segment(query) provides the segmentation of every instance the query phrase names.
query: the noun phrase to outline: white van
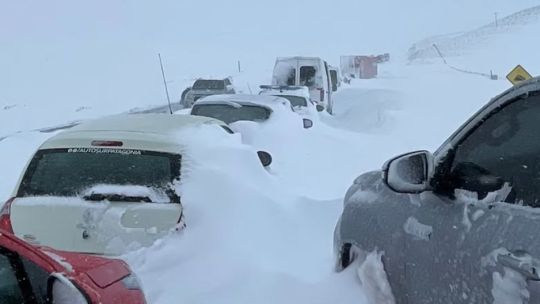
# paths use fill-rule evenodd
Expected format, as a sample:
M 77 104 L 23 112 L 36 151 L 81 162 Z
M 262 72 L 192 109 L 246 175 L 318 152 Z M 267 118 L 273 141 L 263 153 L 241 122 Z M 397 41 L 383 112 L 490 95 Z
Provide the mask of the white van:
M 330 71 L 327 62 L 318 57 L 277 57 L 273 72 L 272 85 L 305 86 L 309 88 L 311 100 L 320 105 L 324 106 L 331 115 L 333 109 L 332 90 Z

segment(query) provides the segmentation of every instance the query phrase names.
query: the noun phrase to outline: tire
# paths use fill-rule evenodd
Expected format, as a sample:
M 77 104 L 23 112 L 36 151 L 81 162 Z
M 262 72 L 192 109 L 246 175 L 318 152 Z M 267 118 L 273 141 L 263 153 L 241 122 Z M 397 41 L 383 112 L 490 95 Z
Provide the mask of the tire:
M 331 115 L 333 115 L 333 102 L 329 102 L 326 107 L 327 112 Z
M 348 243 L 344 244 L 343 244 L 339 253 L 338 260 L 336 264 L 337 270 L 339 271 L 343 270 L 353 263 L 355 256 L 352 250 L 352 245 Z

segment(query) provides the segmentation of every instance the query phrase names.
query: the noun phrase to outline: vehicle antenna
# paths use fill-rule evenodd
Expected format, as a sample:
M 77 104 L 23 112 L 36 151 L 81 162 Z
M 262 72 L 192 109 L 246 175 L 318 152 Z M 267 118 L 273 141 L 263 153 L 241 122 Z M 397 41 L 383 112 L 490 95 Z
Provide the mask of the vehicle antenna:
M 170 114 L 173 114 L 172 107 L 169 95 L 166 79 L 163 66 L 161 56 L 159 52 L 158 55 L 158 56 L 160 64 L 162 75 L 164 85 L 167 99 L 169 108 Z

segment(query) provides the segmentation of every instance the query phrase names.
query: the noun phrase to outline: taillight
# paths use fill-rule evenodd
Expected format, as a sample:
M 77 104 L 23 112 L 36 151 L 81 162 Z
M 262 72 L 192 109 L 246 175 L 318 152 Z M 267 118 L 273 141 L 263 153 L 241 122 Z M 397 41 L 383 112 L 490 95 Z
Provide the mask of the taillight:
M 113 147 L 118 147 L 123 146 L 123 142 L 121 141 L 115 141 L 97 140 L 93 140 L 91 143 L 92 146 L 96 146 Z
M 0 229 L 7 231 L 13 234 L 13 229 L 11 224 L 10 213 L 11 205 L 15 198 L 14 197 L 10 199 L 9 199 L 0 210 Z

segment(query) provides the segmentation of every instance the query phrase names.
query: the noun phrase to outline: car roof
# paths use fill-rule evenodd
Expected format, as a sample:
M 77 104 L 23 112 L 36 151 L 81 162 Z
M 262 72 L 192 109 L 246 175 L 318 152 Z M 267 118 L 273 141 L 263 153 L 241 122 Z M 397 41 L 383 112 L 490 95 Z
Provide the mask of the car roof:
M 212 125 L 227 126 L 224 122 L 212 118 L 199 116 L 171 114 L 121 114 L 88 121 L 74 127 L 68 130 L 61 132 L 45 141 L 39 149 L 76 148 L 105 148 L 100 146 L 96 147 L 92 142 L 97 140 L 100 141 L 119 141 L 123 144 L 117 149 L 132 149 L 153 151 L 171 153 L 179 153 L 183 147 L 181 139 L 176 134 L 186 128 L 204 125 Z
M 267 108 L 271 110 L 275 108 L 284 106 L 290 108 L 290 102 L 286 99 L 281 97 L 270 95 L 262 95 L 240 94 L 219 94 L 205 97 L 198 100 L 194 105 L 214 104 L 247 105 L 253 105 L 262 106 Z
M 320 61 L 318 60 L 323 61 L 323 59 L 319 57 L 297 56 L 294 56 L 290 57 L 277 57 L 276 61 L 280 61 L 295 60 L 311 60 L 316 61 L 314 60 Z
M 259 94 L 262 95 L 285 96 L 296 96 L 305 98 L 309 100 L 310 99 L 310 95 L 308 87 L 304 86 L 261 86 L 261 90 Z
M 226 124 L 214 118 L 185 115 L 180 115 L 159 113 L 153 114 L 124 114 L 109 116 L 84 122 L 64 132 L 97 131 L 110 131 L 133 132 L 162 134 L 166 135 L 184 128 L 205 124 L 213 124 L 224 125 Z

